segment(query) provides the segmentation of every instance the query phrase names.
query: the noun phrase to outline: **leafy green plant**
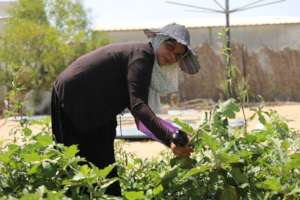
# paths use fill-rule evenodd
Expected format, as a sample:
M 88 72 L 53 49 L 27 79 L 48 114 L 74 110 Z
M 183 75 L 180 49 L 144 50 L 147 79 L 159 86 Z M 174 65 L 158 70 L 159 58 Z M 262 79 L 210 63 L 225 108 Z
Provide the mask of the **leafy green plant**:
M 15 143 L 1 145 L 0 158 L 0 198 L 7 199 L 119 199 L 116 197 L 105 196 L 104 192 L 108 185 L 117 179 L 107 179 L 106 176 L 113 167 L 117 167 L 122 189 L 123 199 L 131 200 L 150 199 L 173 199 L 184 200 L 188 199 L 227 200 L 274 200 L 300 200 L 300 139 L 295 130 L 289 128 L 286 122 L 274 111 L 266 111 L 261 107 L 257 108 L 251 119 L 257 118 L 261 124 L 263 128 L 246 131 L 239 129 L 229 129 L 228 125 L 230 120 L 234 119 L 240 107 L 233 98 L 216 105 L 210 114 L 206 114 L 199 128 L 195 129 L 183 121 L 175 120 L 191 137 L 190 145 L 194 147 L 194 152 L 190 158 L 174 157 L 169 150 L 156 159 L 141 159 L 124 151 L 120 142 L 116 144 L 117 163 L 104 169 L 99 169 L 76 155 L 77 151 L 76 145 L 68 147 L 54 143 L 50 134 L 49 120 L 29 122 L 22 120 L 22 126 L 14 133 L 19 133 L 22 137 L 16 137 Z M 28 123 L 48 124 L 39 133 L 33 134 Z
M 257 117 L 264 128 L 247 132 L 238 130 L 234 131 L 228 131 L 228 120 L 235 117 L 235 113 L 239 110 L 239 105 L 232 99 L 231 99 L 216 106 L 211 116 L 205 119 L 198 130 L 191 131 L 192 128 L 185 124 L 183 127 L 186 131 L 193 133 L 191 142 L 195 149 L 195 154 L 191 157 L 192 168 L 183 172 L 178 171 L 177 176 L 173 179 L 171 185 L 174 186 L 179 184 L 181 193 L 185 189 L 190 192 L 184 193 L 176 197 L 179 199 L 197 198 L 204 199 L 300 199 L 299 195 L 300 157 L 299 138 L 294 130 L 289 129 L 285 121 L 274 111 L 267 112 L 262 110 L 262 108 L 258 108 L 252 118 Z M 187 183 L 187 188 L 181 187 Z M 196 197 L 190 195 L 194 191 L 199 191 L 192 194 Z
M 230 99 L 222 103 L 218 103 L 210 115 L 208 113 L 199 128 L 196 130 L 183 121 L 175 120 L 186 132 L 191 133 L 191 144 L 195 151 L 191 158 L 166 157 L 161 160 L 142 160 L 131 156 L 123 152 L 122 157 L 118 160 L 124 160 L 118 164 L 123 168 L 120 175 L 123 180 L 122 188 L 130 192 L 126 199 L 209 199 L 213 200 L 218 199 L 226 200 L 251 199 L 300 199 L 299 186 L 300 167 L 299 158 L 300 153 L 299 142 L 300 140 L 295 131 L 289 128 L 285 121 L 274 111 L 267 112 L 259 107 L 251 118 L 257 117 L 264 127 L 263 129 L 258 129 L 247 132 L 239 129 L 235 130 L 229 130 L 228 125 L 228 121 L 235 118 L 235 114 L 241 109 L 234 99 Z M 160 193 L 150 193 L 155 190 Z M 146 196 L 150 194 L 156 194 L 152 196 Z
M 224 97 L 225 99 L 234 98 L 241 102 L 246 103 L 249 99 L 249 86 L 247 78 L 242 75 L 238 66 L 238 65 L 232 63 L 233 54 L 232 53 L 232 47 L 228 48 L 228 43 L 230 39 L 228 37 L 228 33 L 231 29 L 225 28 L 218 34 L 223 43 L 223 47 L 221 49 L 221 55 L 223 56 L 225 64 L 225 78 L 221 85 L 222 91 L 223 89 Z
M 35 124 L 47 123 L 47 126 L 38 133 L 34 135 L 29 127 L 29 121 L 23 121 L 20 128 L 13 132 L 20 135 L 14 143 L 9 143 L 1 146 L 0 150 L 0 198 L 3 199 L 79 199 L 118 199 L 104 194 L 107 187 L 117 179 L 115 178 L 111 179 L 105 178 L 116 165 L 111 165 L 103 169 L 99 169 L 92 164 L 85 161 L 85 159 L 76 155 L 78 151 L 77 147 L 74 145 L 68 147 L 61 144 L 55 144 L 49 132 L 48 120 L 33 122 Z

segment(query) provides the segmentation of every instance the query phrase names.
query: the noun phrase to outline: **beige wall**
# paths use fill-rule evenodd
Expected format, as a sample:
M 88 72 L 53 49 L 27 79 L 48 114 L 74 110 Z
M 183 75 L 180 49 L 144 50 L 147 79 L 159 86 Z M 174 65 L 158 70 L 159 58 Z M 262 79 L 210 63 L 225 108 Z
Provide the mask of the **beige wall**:
M 299 23 L 283 24 L 254 25 L 236 26 L 232 27 L 232 40 L 234 45 L 233 59 L 233 63 L 238 66 L 249 82 L 251 95 L 261 95 L 267 100 L 295 100 L 300 101 L 300 42 L 299 38 L 300 32 L 300 21 Z M 199 61 L 202 67 L 201 71 L 195 75 L 187 75 L 183 73 L 179 73 L 180 85 L 180 92 L 181 100 L 187 100 L 195 98 L 209 98 L 218 99 L 221 95 L 221 83 L 224 77 L 224 66 L 220 52 L 222 45 L 222 41 L 217 34 L 223 29 L 220 27 L 201 27 L 199 28 L 190 28 L 192 46 L 197 49 L 199 56 Z M 129 30 L 127 31 L 109 31 L 108 34 L 114 42 L 141 41 L 148 41 L 141 30 Z

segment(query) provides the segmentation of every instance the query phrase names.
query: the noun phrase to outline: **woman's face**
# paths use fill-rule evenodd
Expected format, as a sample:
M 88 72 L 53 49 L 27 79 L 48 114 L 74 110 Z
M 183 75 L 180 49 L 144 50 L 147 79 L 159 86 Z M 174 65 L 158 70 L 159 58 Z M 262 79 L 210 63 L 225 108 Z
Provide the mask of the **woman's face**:
M 179 61 L 184 56 L 187 51 L 187 47 L 177 42 L 175 41 L 177 40 L 170 39 L 172 40 L 167 40 L 161 43 L 161 44 L 157 52 L 157 57 L 159 65 L 171 65 Z

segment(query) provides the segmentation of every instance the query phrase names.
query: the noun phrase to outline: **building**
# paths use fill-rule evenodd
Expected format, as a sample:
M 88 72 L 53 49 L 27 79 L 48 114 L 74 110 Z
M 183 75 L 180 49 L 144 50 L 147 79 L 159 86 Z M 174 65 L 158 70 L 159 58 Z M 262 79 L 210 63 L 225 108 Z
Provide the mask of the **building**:
M 247 80 L 250 87 L 250 95 L 254 98 L 258 95 L 262 96 L 267 100 L 293 100 L 300 101 L 300 42 L 299 38 L 300 32 L 300 18 L 268 18 L 264 19 L 254 19 L 232 20 L 233 63 L 237 66 L 240 71 L 240 76 Z M 189 29 L 192 37 L 192 45 L 198 53 L 199 61 L 202 67 L 201 71 L 195 75 L 187 75 L 179 72 L 179 79 L 180 97 L 182 101 L 197 98 L 211 98 L 216 100 L 222 96 L 222 82 L 224 79 L 224 64 L 221 52 L 223 41 L 218 35 L 223 29 L 223 24 L 216 21 L 205 22 L 201 23 L 194 22 L 184 23 Z M 143 33 L 144 26 L 136 26 L 134 27 L 109 27 L 110 29 L 101 28 L 100 30 L 107 32 L 108 36 L 115 42 L 138 41 L 145 41 L 147 40 Z M 157 28 L 163 26 L 151 26 Z

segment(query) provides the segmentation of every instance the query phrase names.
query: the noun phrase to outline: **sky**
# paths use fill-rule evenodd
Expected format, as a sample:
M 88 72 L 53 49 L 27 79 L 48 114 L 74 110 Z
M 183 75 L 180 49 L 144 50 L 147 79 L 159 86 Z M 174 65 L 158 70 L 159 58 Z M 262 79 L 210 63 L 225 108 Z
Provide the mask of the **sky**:
M 92 26 L 97 29 L 118 29 L 134 27 L 154 27 L 154 28 L 162 26 L 168 23 L 175 22 L 185 24 L 193 21 L 193 24 L 201 23 L 202 24 L 209 21 L 214 21 L 225 22 L 224 15 L 220 14 L 212 13 L 188 12 L 188 8 L 183 7 L 166 3 L 166 0 L 83 0 L 84 5 L 88 10 L 89 16 L 92 22 Z M 253 19 L 270 18 L 295 17 L 300 18 L 300 0 L 287 0 L 280 3 L 260 8 L 257 8 L 232 14 L 231 17 L 232 20 L 241 19 Z M 215 4 L 213 0 L 177 0 L 176 2 L 191 4 L 199 6 L 218 9 L 217 5 Z M 256 0 L 230 0 L 230 5 L 232 9 L 255 1 Z M 217 1 L 224 5 L 225 0 L 219 0 Z M 265 0 L 266 3 L 273 0 Z

